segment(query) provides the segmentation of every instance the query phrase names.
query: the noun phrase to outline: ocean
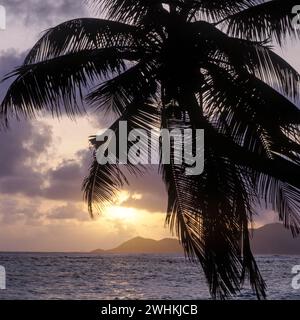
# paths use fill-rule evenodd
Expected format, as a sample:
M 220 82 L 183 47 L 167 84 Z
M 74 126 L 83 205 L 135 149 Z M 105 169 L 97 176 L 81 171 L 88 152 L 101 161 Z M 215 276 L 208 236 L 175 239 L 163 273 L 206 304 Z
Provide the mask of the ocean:
M 0 265 L 6 268 L 6 290 L 0 290 L 0 299 L 10 299 L 14 300 L 27 299 L 44 299 L 48 300 L 57 299 L 83 300 L 88 299 L 98 300 L 111 299 L 209 299 L 209 295 L 204 277 L 199 265 L 188 262 L 183 256 L 175 255 L 112 255 L 29 253 L 0 253 Z M 258 256 L 257 260 L 268 287 L 268 299 L 285 300 L 291 299 L 300 301 L 300 290 L 292 289 L 292 280 L 294 276 L 292 272 L 293 266 L 300 265 L 300 256 L 287 256 L 271 255 L 269 256 Z M 250 288 L 246 286 L 236 298 L 249 300 L 255 299 Z

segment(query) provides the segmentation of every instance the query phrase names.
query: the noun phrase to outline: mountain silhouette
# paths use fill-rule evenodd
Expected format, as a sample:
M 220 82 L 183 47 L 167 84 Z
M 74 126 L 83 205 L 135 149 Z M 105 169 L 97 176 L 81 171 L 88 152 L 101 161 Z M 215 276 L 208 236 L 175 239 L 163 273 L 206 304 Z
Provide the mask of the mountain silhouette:
M 283 225 L 279 223 L 265 225 L 259 229 L 255 229 L 253 233 L 253 237 L 251 242 L 253 251 L 256 254 L 279 254 L 286 255 L 290 254 L 295 255 L 300 254 L 300 237 L 294 238 L 293 237 L 290 231 L 283 227 Z
M 142 253 L 183 253 L 182 247 L 180 245 L 178 240 L 168 238 L 157 241 L 152 239 L 148 239 L 140 237 L 136 237 L 123 243 L 119 246 L 113 249 L 109 250 L 105 250 L 99 249 L 92 251 L 92 253 L 98 253 L 96 254 L 107 253 L 133 254 Z
M 253 237 L 251 242 L 253 250 L 255 254 L 300 254 L 300 238 L 293 238 L 290 231 L 286 229 L 279 223 L 269 224 L 257 229 L 253 230 Z M 96 254 L 138 254 L 143 253 L 147 254 L 176 253 L 183 253 L 182 247 L 180 245 L 178 240 L 168 238 L 157 241 L 152 239 L 148 239 L 140 237 L 136 237 L 123 243 L 119 246 L 113 249 L 107 250 L 98 249 L 90 252 Z

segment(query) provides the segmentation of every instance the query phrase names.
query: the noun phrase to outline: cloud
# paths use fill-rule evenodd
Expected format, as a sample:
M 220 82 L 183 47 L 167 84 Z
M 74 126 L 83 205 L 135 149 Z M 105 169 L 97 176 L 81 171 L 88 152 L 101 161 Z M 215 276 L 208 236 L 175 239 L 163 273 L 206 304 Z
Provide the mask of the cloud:
M 44 208 L 42 200 L 34 200 L 26 198 L 21 199 L 16 197 L 12 197 L 8 198 L 2 198 L 0 204 L 0 221 L 1 225 L 21 225 L 40 226 L 51 225 L 55 221 L 60 221 L 60 223 L 65 223 L 65 221 L 74 222 L 81 222 L 92 221 L 88 214 L 83 208 L 82 205 L 77 205 L 72 203 L 68 203 L 65 205 L 57 205 L 50 208 Z
M 48 171 L 46 175 L 48 186 L 44 188 L 42 194 L 44 198 L 55 200 L 63 200 L 67 201 L 71 200 L 76 201 L 82 201 L 82 195 L 81 186 L 85 177 L 88 173 L 88 166 L 92 158 L 91 151 L 87 150 L 82 150 L 76 153 L 76 159 L 65 160 L 58 165 L 57 168 L 51 169 Z
M 152 171 L 142 176 L 138 177 L 132 177 L 128 179 L 130 184 L 127 190 L 130 194 L 127 200 L 122 203 L 123 206 L 128 207 L 132 207 L 140 209 L 146 209 L 152 212 L 166 212 L 167 206 L 167 193 L 164 185 L 162 181 L 162 177 L 157 173 L 157 166 Z
M 13 48 L 21 52 L 30 49 L 42 35 L 44 31 L 65 21 L 81 17 L 87 17 L 91 15 L 87 12 L 88 8 L 85 4 L 85 0 L 58 0 L 54 1 L 46 0 L 1 0 L 1 5 L 6 7 L 7 23 L 6 30 L 1 30 L 1 35 L 0 50 Z
M 40 210 L 41 201 L 35 201 L 21 200 L 14 198 L 2 198 L 0 204 L 0 221 L 2 225 L 13 225 L 18 224 L 35 225 L 39 225 L 42 223 L 44 215 Z
M 111 222 L 112 224 L 112 233 L 115 233 L 119 238 L 124 239 L 128 239 L 133 237 L 138 233 L 136 227 L 137 226 L 127 224 L 125 223 L 120 219 L 116 219 Z
M 11 129 L 1 132 L 0 137 L 0 144 L 1 148 L 0 159 L 0 192 L 4 194 L 12 194 L 21 193 L 28 196 L 32 196 L 39 195 L 44 182 L 39 161 L 46 152 L 52 142 L 52 136 L 51 127 L 39 122 L 19 122 L 13 124 Z
M 40 121 L 12 121 L 9 129 L 0 131 L 0 144 L 1 148 L 0 157 L 0 193 L 12 196 L 18 194 L 34 198 L 35 197 L 43 198 L 46 200 L 57 200 L 81 202 L 82 198 L 81 186 L 84 179 L 88 172 L 88 168 L 92 158 L 91 150 L 78 150 L 74 156 L 70 155 L 67 159 L 62 159 L 58 165 L 54 165 L 52 160 L 55 152 L 55 142 L 53 129 L 50 125 Z
M 90 217 L 89 217 L 88 213 L 78 206 L 71 203 L 67 203 L 67 205 L 62 206 L 54 208 L 47 213 L 46 218 L 52 220 L 67 220 L 86 221 L 90 221 Z
M 55 0 L 57 1 L 45 0 L 42 1 L 38 0 L 2 0 L 1 3 L 5 6 L 7 14 L 8 28 L 17 22 L 21 23 L 25 26 L 37 25 L 41 28 L 43 26 L 49 26 L 60 22 L 69 19 L 84 16 L 87 12 L 87 8 L 83 0 Z
M 53 200 L 69 200 L 82 201 L 81 185 L 83 180 L 88 171 L 88 165 L 90 161 L 90 154 L 89 150 L 78 151 L 74 159 L 63 159 L 58 167 L 45 170 L 51 166 L 51 159 L 52 154 L 48 152 L 50 148 L 54 149 L 53 131 L 51 126 L 39 121 L 21 121 L 11 120 L 9 130 L 0 130 L 0 143 L 1 147 L 0 158 L 0 193 L 13 195 L 20 193 L 27 196 L 34 197 L 42 197 Z M 15 49 L 0 52 L 0 80 L 6 74 L 10 72 L 22 63 L 25 53 L 18 53 Z M 10 81 L 0 84 L 0 100 L 1 102 L 9 86 Z M 50 163 L 40 163 L 40 158 L 44 158 L 44 161 L 48 160 Z
M 52 127 L 43 123 L 34 121 L 35 122 L 20 122 L 11 124 L 11 129 L 1 132 L 0 137 L 1 152 L 0 155 L 0 192 L 3 194 L 8 194 L 12 195 L 19 194 L 32 197 L 38 197 L 53 200 L 74 201 L 78 202 L 82 201 L 82 197 L 81 186 L 84 178 L 88 172 L 88 166 L 91 160 L 91 153 L 90 149 L 78 151 L 74 158 L 67 159 L 63 159 L 56 167 L 52 167 L 51 158 L 53 150 L 49 151 L 54 146 Z M 47 160 L 50 160 L 48 164 Z
M 9 49 L 4 51 L 0 51 L 0 80 L 2 80 L 5 75 L 11 72 L 16 68 L 21 65 L 24 59 L 25 53 L 20 53 L 18 52 L 14 49 Z M 0 101 L 1 103 L 7 90 L 11 82 L 12 81 L 6 81 L 2 83 L 0 83 Z
M 24 58 L 25 54 L 25 52 L 21 53 L 16 50 L 12 48 L 11 49 L 3 50 L 0 53 L 0 76 L 2 77 L 6 74 L 12 71 L 13 68 L 15 68 L 21 64 Z

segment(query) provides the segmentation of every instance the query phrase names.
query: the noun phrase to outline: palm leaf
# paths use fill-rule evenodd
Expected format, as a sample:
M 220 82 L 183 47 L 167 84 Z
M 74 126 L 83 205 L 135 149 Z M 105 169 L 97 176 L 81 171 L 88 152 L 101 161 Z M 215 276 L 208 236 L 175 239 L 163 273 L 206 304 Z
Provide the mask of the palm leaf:
M 120 115 L 132 101 L 136 100 L 138 97 L 145 99 L 155 96 L 157 89 L 157 85 L 155 77 L 157 68 L 154 64 L 142 61 L 128 69 L 123 73 L 105 82 L 98 87 L 87 96 L 87 101 L 99 109 L 104 109 L 107 111 L 111 111 Z
M 1 114 L 6 120 L 11 116 L 19 117 L 22 115 L 29 117 L 33 117 L 42 110 L 46 110 L 53 114 L 59 116 L 63 111 L 71 117 L 85 109 L 82 101 L 84 93 L 84 89 L 88 89 L 95 81 L 100 81 L 114 73 L 118 73 L 125 69 L 125 64 L 124 60 L 136 59 L 136 53 L 131 51 L 120 51 L 114 48 L 88 50 L 69 54 L 34 64 L 22 66 L 8 76 L 5 80 L 12 77 L 16 77 L 16 79 L 10 87 L 1 105 Z
M 130 163 L 122 164 L 120 162 L 121 155 L 119 147 L 119 123 L 126 120 L 128 132 L 132 131 L 134 129 L 143 129 L 146 133 L 150 140 L 150 130 L 158 127 L 159 121 L 159 114 L 156 106 L 145 100 L 137 100 L 127 105 L 126 109 L 118 120 L 116 120 L 110 128 L 115 133 L 117 146 L 115 155 L 116 159 L 116 163 L 109 163 L 102 165 L 100 165 L 96 156 L 98 148 L 103 144 L 98 142 L 96 136 L 90 137 L 90 141 L 94 149 L 94 157 L 89 172 L 89 174 L 84 181 L 82 189 L 84 193 L 84 198 L 88 205 L 91 216 L 93 216 L 95 211 L 102 212 L 108 204 L 112 204 L 114 199 L 121 187 L 128 183 L 127 174 L 140 175 L 149 169 L 143 165 L 135 166 Z M 140 145 L 142 148 L 141 152 L 147 155 L 148 152 L 152 152 L 148 148 L 148 144 L 144 145 Z M 129 149 L 133 146 L 134 142 L 128 142 L 127 148 L 125 156 L 127 156 Z M 112 140 L 105 141 L 107 149 Z
M 230 70 L 234 68 L 236 72 L 242 70 L 254 75 L 296 101 L 299 99 L 300 77 L 299 73 L 289 64 L 283 59 L 271 50 L 269 46 L 262 42 L 256 42 L 240 39 L 230 37 L 210 24 L 202 21 L 191 24 L 193 28 L 198 34 L 199 48 L 205 47 L 206 50 L 210 49 L 207 54 L 209 59 L 217 64 L 222 65 Z
M 268 39 L 271 37 L 275 39 L 275 41 L 281 45 L 287 36 L 294 38 L 299 36 L 299 31 L 296 30 L 292 23 L 293 19 L 295 16 L 292 11 L 293 7 L 299 4 L 297 0 L 287 0 L 283 2 L 279 0 L 273 0 L 269 1 L 264 1 L 256 5 L 249 6 L 249 8 L 230 16 L 226 20 L 228 23 L 228 33 L 236 37 L 241 37 L 245 39 L 254 40 L 258 41 Z
M 164 11 L 162 5 L 163 1 L 159 0 L 98 0 L 88 0 L 92 5 L 92 7 L 97 9 L 100 12 L 105 12 L 109 19 L 120 21 L 125 21 L 132 24 L 139 24 L 147 15 L 151 14 L 155 17 Z
M 251 283 L 260 298 L 265 298 L 265 285 L 260 275 L 249 247 L 243 244 L 248 240 L 248 215 L 250 215 L 250 205 L 247 192 L 244 186 L 239 172 L 236 167 L 230 160 L 215 153 L 208 141 L 205 148 L 206 159 L 206 171 L 200 176 L 186 176 L 185 171 L 185 165 L 176 165 L 174 159 L 175 148 L 179 146 L 173 146 L 170 165 L 162 165 L 163 177 L 167 187 L 168 195 L 168 206 L 167 223 L 178 235 L 187 255 L 193 260 L 197 259 L 202 265 L 213 297 L 223 299 L 239 292 L 241 284 L 245 276 L 245 270 L 250 276 Z M 186 123 L 164 119 L 163 126 L 170 130 L 186 127 Z
M 81 51 L 91 50 L 112 47 L 124 49 L 126 47 L 131 46 L 136 44 L 136 40 L 133 35 L 138 31 L 135 27 L 124 23 L 100 19 L 90 18 L 83 18 L 81 19 L 76 19 L 65 22 L 53 28 L 49 29 L 30 51 L 25 60 L 25 64 L 31 64 L 50 59 L 60 56 Z
M 253 0 L 230 0 L 222 1 L 200 0 L 188 0 L 184 1 L 185 11 L 188 12 L 188 20 L 192 21 L 193 20 L 197 21 L 202 20 L 212 22 L 216 22 L 225 18 L 229 16 L 233 13 L 237 13 L 248 7 L 250 5 L 254 5 L 259 1 Z

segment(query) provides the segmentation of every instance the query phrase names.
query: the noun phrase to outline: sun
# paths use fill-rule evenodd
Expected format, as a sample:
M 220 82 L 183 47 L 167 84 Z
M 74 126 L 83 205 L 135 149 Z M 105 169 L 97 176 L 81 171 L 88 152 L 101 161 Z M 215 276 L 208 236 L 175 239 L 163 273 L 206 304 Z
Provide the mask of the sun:
M 108 207 L 106 211 L 107 216 L 111 219 L 119 219 L 123 221 L 130 222 L 134 222 L 137 218 L 136 214 L 136 210 L 134 208 L 130 208 L 122 206 L 127 200 L 131 198 L 131 194 L 127 191 L 125 190 L 121 190 L 117 195 L 115 199 L 114 200 L 114 204 Z
M 137 211 L 135 208 L 131 208 L 129 207 L 123 206 L 126 201 L 132 197 L 132 196 L 129 192 L 125 190 L 121 190 L 116 196 L 113 200 L 113 204 L 107 206 L 104 214 L 106 219 L 111 220 L 122 220 L 122 222 L 133 223 L 135 223 L 138 218 Z
M 110 206 L 107 210 L 106 215 L 111 219 L 115 219 L 124 221 L 128 222 L 132 222 L 136 221 L 137 216 L 134 208 L 128 208 L 120 206 Z

